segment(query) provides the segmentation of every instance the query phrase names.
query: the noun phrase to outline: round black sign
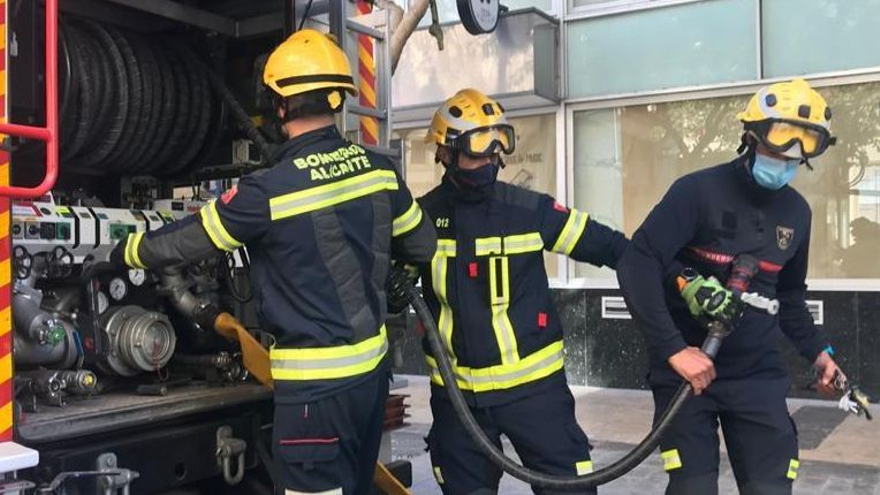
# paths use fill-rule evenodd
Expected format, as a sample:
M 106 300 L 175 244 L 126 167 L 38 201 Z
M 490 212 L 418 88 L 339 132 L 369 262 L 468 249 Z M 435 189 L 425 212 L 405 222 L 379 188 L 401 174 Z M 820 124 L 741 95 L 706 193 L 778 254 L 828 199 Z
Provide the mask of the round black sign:
M 464 26 L 468 32 L 475 35 L 480 34 L 489 33 L 495 30 L 498 22 L 500 7 L 499 0 L 457 0 L 457 6 L 459 14 Z

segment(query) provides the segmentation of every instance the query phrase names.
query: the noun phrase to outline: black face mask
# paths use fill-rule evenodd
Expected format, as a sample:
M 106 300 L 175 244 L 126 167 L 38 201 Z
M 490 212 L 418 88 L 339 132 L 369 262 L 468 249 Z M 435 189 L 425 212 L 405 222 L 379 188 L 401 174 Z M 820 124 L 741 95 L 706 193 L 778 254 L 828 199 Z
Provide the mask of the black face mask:
M 491 163 L 468 171 L 455 166 L 448 167 L 445 177 L 453 186 L 458 192 L 461 198 L 466 201 L 481 201 L 491 196 L 497 177 L 500 168 L 499 164 L 493 164 Z

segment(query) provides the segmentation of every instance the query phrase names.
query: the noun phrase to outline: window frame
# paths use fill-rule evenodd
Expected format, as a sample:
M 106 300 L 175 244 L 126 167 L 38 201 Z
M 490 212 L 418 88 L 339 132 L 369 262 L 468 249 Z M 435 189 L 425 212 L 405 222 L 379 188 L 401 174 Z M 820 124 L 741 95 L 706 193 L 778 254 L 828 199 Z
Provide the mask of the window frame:
M 564 187 L 566 204 L 574 204 L 574 113 L 592 110 L 608 110 L 622 107 L 750 95 L 769 83 L 791 80 L 790 76 L 765 80 L 702 86 L 619 95 L 606 95 L 565 101 L 565 145 L 564 160 L 557 172 L 557 183 L 560 177 L 564 177 L 565 181 Z M 816 88 L 880 82 L 880 69 L 873 68 L 838 72 L 804 77 Z M 870 279 L 830 278 L 808 278 L 807 282 L 809 291 L 847 291 L 880 292 L 880 278 Z M 564 273 L 567 277 L 554 288 L 579 289 L 620 289 L 616 278 L 575 277 L 574 260 L 566 260 L 565 269 L 560 268 L 560 274 Z
M 707 0 L 606 0 L 600 3 L 576 7 L 573 4 L 573 0 L 564 0 L 565 20 L 570 21 L 608 16 L 661 8 L 691 3 L 704 2 Z

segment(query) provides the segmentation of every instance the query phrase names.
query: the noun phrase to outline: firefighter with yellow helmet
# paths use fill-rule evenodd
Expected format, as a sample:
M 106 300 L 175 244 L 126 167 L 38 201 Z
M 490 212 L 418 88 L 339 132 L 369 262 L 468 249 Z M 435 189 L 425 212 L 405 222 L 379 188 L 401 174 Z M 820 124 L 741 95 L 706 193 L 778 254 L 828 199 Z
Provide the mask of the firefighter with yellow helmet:
M 296 32 L 274 50 L 266 62 L 263 81 L 275 94 L 275 108 L 288 138 L 273 157 L 273 167 L 251 174 L 197 214 L 153 232 L 132 234 L 111 254 L 111 260 L 133 267 L 156 268 L 192 262 L 247 245 L 261 328 L 274 334 L 276 342 L 270 352 L 272 377 L 275 385 L 275 409 L 272 450 L 277 494 L 336 493 L 347 495 L 369 495 L 380 444 L 388 387 L 385 284 L 391 258 L 412 263 L 430 261 L 436 246 L 436 233 L 389 160 L 343 138 L 334 125 L 334 113 L 341 110 L 347 93 L 356 95 L 348 60 L 340 48 L 324 34 L 309 29 Z M 201 324 L 211 327 L 218 309 L 199 308 Z
M 559 204 L 551 197 L 496 180 L 500 169 L 504 166 L 501 156 L 515 151 L 516 135 L 500 103 L 473 89 L 464 89 L 437 108 L 425 140 L 437 145 L 436 160 L 446 169 L 440 184 L 418 201 L 434 222 L 438 236 L 438 249 L 431 262 L 420 265 L 423 292 L 451 358 L 461 388 L 479 425 L 499 447 L 502 433 L 509 438 L 527 467 L 558 475 L 583 474 L 592 471 L 589 440 L 575 420 L 573 397 L 568 389 L 563 364 L 563 338 L 561 321 L 551 300 L 543 253 L 547 250 L 600 266 L 614 267 L 628 244 L 624 236 L 579 211 Z M 445 495 L 497 494 L 501 470 L 479 451 L 460 422 L 447 395 L 436 362 L 426 349 L 432 387 L 431 406 L 434 420 L 428 439 L 434 474 Z M 536 493 L 549 494 L 554 492 L 536 489 Z
M 691 383 L 697 396 L 688 400 L 661 441 L 661 458 L 669 476 L 668 495 L 718 494 L 719 451 L 718 424 L 722 428 L 731 464 L 741 493 L 761 495 L 789 494 L 799 469 L 797 436 L 784 401 L 790 384 L 777 340 L 784 334 L 819 373 L 817 389 L 832 395 L 832 382 L 838 370 L 829 341 L 815 325 L 804 298 L 812 213 L 804 198 L 789 184 L 800 168 L 836 142 L 830 131 L 831 111 L 823 97 L 801 78 L 760 88 L 737 118 L 744 124 L 740 155 L 729 163 L 701 170 L 678 179 L 633 236 L 632 245 L 618 265 L 618 278 L 632 314 L 649 343 L 651 385 L 655 401 L 655 418 L 666 409 L 682 377 Z M 724 341 L 714 362 L 699 349 L 707 334 L 698 317 L 732 322 L 734 330 Z M 739 316 L 734 293 L 748 290 L 779 301 L 778 316 L 747 307 Z M 689 267 L 668 278 L 674 266 Z M 752 262 L 742 263 L 746 254 Z

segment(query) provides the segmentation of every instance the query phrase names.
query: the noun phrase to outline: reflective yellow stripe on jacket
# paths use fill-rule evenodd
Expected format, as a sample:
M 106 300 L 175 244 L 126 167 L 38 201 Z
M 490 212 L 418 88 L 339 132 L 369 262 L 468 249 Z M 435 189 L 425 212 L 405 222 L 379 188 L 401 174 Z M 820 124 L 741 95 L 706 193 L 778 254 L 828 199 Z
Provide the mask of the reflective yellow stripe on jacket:
M 421 209 L 415 201 L 413 201 L 407 211 L 393 220 L 392 229 L 392 236 L 397 237 L 405 234 L 411 231 L 417 227 L 421 221 L 423 216 Z
M 390 170 L 374 170 L 357 176 L 269 199 L 271 220 L 279 220 L 340 204 L 369 195 L 375 192 L 397 190 L 399 186 L 394 172 Z
M 377 367 L 386 353 L 388 346 L 385 326 L 383 325 L 377 335 L 355 344 L 320 348 L 292 349 L 279 349 L 273 347 L 270 351 L 271 371 L 273 380 L 286 380 L 291 381 L 336 379 L 356 376 L 371 371 Z
M 539 232 L 529 232 L 510 236 L 479 238 L 475 239 L 475 254 L 479 257 L 490 256 L 488 263 L 489 297 L 492 314 L 492 325 L 503 365 L 513 364 L 519 361 L 518 345 L 514 328 L 508 314 L 511 286 L 508 256 L 543 251 L 544 244 Z
M 503 255 L 525 254 L 523 253 L 543 251 L 544 243 L 539 232 L 531 232 L 527 233 L 500 237 L 495 237 L 479 238 L 475 239 L 475 253 L 477 257 L 505 254 Z
M 514 329 L 507 312 L 510 302 L 510 290 L 509 259 L 505 256 L 494 256 L 489 259 L 490 300 L 492 315 L 492 325 L 501 357 L 502 364 L 512 364 L 519 361 L 518 346 Z
M 563 341 L 557 341 L 533 353 L 514 364 L 504 364 L 483 368 L 470 368 L 457 366 L 453 362 L 453 368 L 460 388 L 474 392 L 483 392 L 508 389 L 541 379 L 563 369 Z M 430 356 L 426 356 L 432 382 L 442 386 L 443 382 L 435 359 Z
M 124 263 L 130 267 L 139 268 L 143 269 L 147 268 L 140 259 L 138 253 L 138 249 L 144 235 L 143 231 L 133 234 L 129 234 L 127 240 L 124 251 Z
M 539 232 L 531 232 L 529 233 L 507 236 L 504 239 L 504 255 L 521 254 L 531 252 L 543 251 L 544 243 Z
M 440 314 L 438 320 L 438 329 L 454 364 L 455 361 L 454 353 L 452 347 L 453 317 L 452 309 L 448 302 L 447 285 L 449 259 L 456 257 L 456 241 L 452 239 L 438 239 L 438 243 L 436 251 L 431 263 L 431 279 L 434 292 L 440 304 Z
M 243 245 L 230 234 L 223 225 L 216 208 L 216 201 L 212 201 L 200 210 L 202 224 L 214 245 L 219 249 L 226 251 L 233 251 Z
M 502 237 L 489 237 L 487 238 L 477 238 L 475 241 L 475 250 L 476 256 L 483 256 L 498 255 L 503 253 L 502 244 Z
M 580 239 L 589 221 L 589 214 L 582 212 L 575 209 L 571 209 L 569 217 L 565 224 L 554 245 L 552 251 L 566 255 L 570 255 L 575 246 Z

